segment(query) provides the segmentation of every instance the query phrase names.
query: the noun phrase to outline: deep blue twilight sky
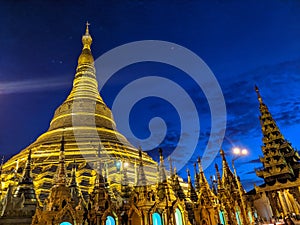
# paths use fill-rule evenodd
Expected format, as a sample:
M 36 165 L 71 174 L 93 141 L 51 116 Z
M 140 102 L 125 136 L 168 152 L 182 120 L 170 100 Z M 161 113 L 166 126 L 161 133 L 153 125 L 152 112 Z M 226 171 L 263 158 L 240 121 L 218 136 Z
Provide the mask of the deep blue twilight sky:
M 133 1 L 1 1 L 0 17 L 0 153 L 8 157 L 17 153 L 32 142 L 42 133 L 47 130 L 55 109 L 61 104 L 70 91 L 78 57 L 82 48 L 81 39 L 86 21 L 90 21 L 93 40 L 92 50 L 95 59 L 111 49 L 120 45 L 139 40 L 161 40 L 175 43 L 189 49 L 201 57 L 213 72 L 223 90 L 227 111 L 227 128 L 223 146 L 229 161 L 232 157 L 231 149 L 234 145 L 244 147 L 250 151 L 249 155 L 236 161 L 237 170 L 246 189 L 250 190 L 255 182 L 258 184 L 262 182 L 254 173 L 254 169 L 261 166 L 257 158 L 261 153 L 261 132 L 258 118 L 259 112 L 254 85 L 258 85 L 264 100 L 284 135 L 296 148 L 300 149 L 300 91 L 300 1 L 216 1 Z M 117 72 L 104 87 L 101 93 L 105 102 L 111 107 L 116 96 L 125 84 L 140 77 L 150 75 L 161 76 L 171 79 L 183 87 L 193 100 L 200 116 L 201 130 L 197 150 L 187 166 L 192 169 L 192 164 L 205 147 L 209 133 L 209 125 L 210 111 L 201 89 L 188 79 L 184 73 L 173 67 L 158 63 L 139 63 L 127 67 Z M 167 135 L 160 145 L 166 149 L 165 155 L 170 153 L 178 141 L 180 132 L 179 117 L 173 107 L 163 99 L 147 98 L 139 102 L 132 110 L 130 125 L 135 135 L 143 139 L 149 136 L 148 123 L 153 116 L 160 116 L 165 119 L 168 126 Z M 207 176 L 214 174 L 214 169 L 211 165 L 206 171 Z M 156 152 L 150 151 L 150 155 L 157 159 Z M 220 156 L 215 160 L 220 166 Z M 184 169 L 179 172 L 185 178 Z

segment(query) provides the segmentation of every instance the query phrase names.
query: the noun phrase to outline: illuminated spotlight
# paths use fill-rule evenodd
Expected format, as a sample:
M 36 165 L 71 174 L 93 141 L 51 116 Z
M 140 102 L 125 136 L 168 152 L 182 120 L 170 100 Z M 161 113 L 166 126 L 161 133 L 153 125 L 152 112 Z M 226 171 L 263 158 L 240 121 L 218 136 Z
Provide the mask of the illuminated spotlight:
M 128 162 L 124 162 L 124 166 L 126 169 L 129 165 L 129 163 Z
M 244 149 L 241 150 L 241 154 L 243 155 L 247 155 L 248 154 L 248 150 L 244 148 Z
M 233 148 L 233 153 L 237 155 L 239 155 L 241 151 L 240 148 L 236 147 Z

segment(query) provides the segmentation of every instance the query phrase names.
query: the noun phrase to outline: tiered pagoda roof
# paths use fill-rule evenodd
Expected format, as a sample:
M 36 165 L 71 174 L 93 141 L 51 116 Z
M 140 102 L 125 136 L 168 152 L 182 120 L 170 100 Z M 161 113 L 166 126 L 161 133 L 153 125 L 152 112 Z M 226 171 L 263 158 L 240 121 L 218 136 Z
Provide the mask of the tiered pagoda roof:
M 263 101 L 257 86 L 255 86 L 255 90 L 257 94 L 259 103 L 260 117 L 259 117 L 263 136 L 262 140 L 263 142 L 262 151 L 264 156 L 259 159 L 263 164 L 263 168 L 259 170 L 256 170 L 256 175 L 264 179 L 266 185 L 272 186 L 277 182 L 281 183 L 285 183 L 288 181 L 294 181 L 298 179 L 299 177 L 300 162 L 299 164 L 300 157 L 298 153 L 284 137 L 280 131 L 267 106 Z

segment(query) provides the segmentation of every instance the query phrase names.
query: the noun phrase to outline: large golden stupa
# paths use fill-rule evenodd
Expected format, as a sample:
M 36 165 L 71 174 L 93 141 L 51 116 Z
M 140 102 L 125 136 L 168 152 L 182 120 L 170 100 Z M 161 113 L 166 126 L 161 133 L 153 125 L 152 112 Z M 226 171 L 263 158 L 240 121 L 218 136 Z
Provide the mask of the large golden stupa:
M 139 150 L 132 146 L 123 135 L 116 130 L 116 126 L 111 111 L 106 105 L 99 94 L 93 57 L 91 51 L 92 38 L 89 33 L 89 28 L 87 23 L 86 32 L 82 38 L 83 48 L 78 60 L 78 64 L 71 92 L 67 98 L 57 109 L 51 122 L 48 131 L 39 136 L 35 142 L 10 159 L 3 165 L 2 172 L 2 176 L 1 195 L 5 193 L 10 183 L 17 181 L 21 175 L 29 152 L 31 149 L 33 162 L 32 169 L 32 174 L 37 195 L 42 201 L 47 195 L 52 185 L 53 179 L 59 160 L 59 155 L 62 138 L 64 138 L 64 144 L 68 174 L 70 174 L 72 166 L 75 162 L 77 166 L 77 180 L 83 194 L 90 192 L 94 183 L 96 171 L 94 165 L 99 151 L 101 154 L 101 159 L 105 166 L 105 170 L 110 184 L 114 184 L 120 183 L 122 166 L 126 165 L 130 184 L 134 183 L 136 175 L 136 164 L 139 158 Z M 149 182 L 156 182 L 157 172 L 157 163 L 149 156 L 143 152 L 143 161 L 145 169 L 146 177 Z

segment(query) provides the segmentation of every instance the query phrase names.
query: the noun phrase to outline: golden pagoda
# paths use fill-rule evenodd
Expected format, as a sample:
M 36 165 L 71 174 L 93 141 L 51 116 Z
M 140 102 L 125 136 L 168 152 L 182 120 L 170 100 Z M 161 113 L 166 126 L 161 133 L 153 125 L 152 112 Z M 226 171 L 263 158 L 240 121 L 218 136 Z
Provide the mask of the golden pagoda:
M 195 163 L 195 189 L 192 183 L 190 173 L 188 169 L 188 180 L 187 184 L 178 175 L 170 159 L 170 171 L 166 172 L 163 151 L 159 149 L 159 164 L 140 149 L 136 148 L 130 144 L 124 136 L 118 132 L 110 110 L 103 101 L 98 91 L 93 57 L 91 53 L 91 45 L 92 41 L 87 23 L 86 31 L 82 38 L 83 47 L 78 63 L 71 93 L 63 103 L 56 111 L 47 132 L 41 135 L 36 141 L 6 162 L 0 169 L 1 192 L 0 199 L 0 225 L 73 225 L 78 224 L 95 225 L 214 225 L 222 223 L 226 225 L 233 224 L 246 225 L 254 222 L 245 223 L 245 218 L 240 222 L 234 219 L 236 211 L 246 212 L 246 208 L 241 204 L 244 192 L 238 196 L 239 184 L 236 175 L 231 173 L 222 151 L 223 163 L 223 179 L 218 175 L 218 189 L 215 193 L 211 188 L 205 176 L 199 157 L 198 162 L 198 171 Z M 230 206 L 230 200 L 235 201 Z
M 58 165 L 61 139 L 64 135 L 65 147 L 65 162 L 67 169 L 67 174 L 71 174 L 72 162 L 75 160 L 78 166 L 76 174 L 78 178 L 78 184 L 84 195 L 92 191 L 92 187 L 94 182 L 96 173 L 94 169 L 95 159 L 97 155 L 98 148 L 101 148 L 101 153 L 104 160 L 104 169 L 107 174 L 107 178 L 111 184 L 121 182 L 120 165 L 126 161 L 129 183 L 134 183 L 135 162 L 139 159 L 139 150 L 132 146 L 122 134 L 118 132 L 111 111 L 106 105 L 99 94 L 93 57 L 91 51 L 92 38 L 89 32 L 89 24 L 87 24 L 85 33 L 82 37 L 83 49 L 78 59 L 78 63 L 71 92 L 67 98 L 56 110 L 48 130 L 37 138 L 37 140 L 5 163 L 2 168 L 2 193 L 5 194 L 10 183 L 15 183 L 20 177 L 26 161 L 29 151 L 31 151 L 32 163 L 32 175 L 34 179 L 35 190 L 39 200 L 44 200 L 47 196 L 52 185 L 53 178 Z M 149 156 L 143 152 L 143 163 L 145 168 L 145 172 L 148 182 L 155 182 L 156 177 L 157 163 Z
M 300 165 L 300 157 L 298 153 L 284 137 L 280 131 L 267 106 L 263 101 L 258 88 L 255 85 L 255 90 L 257 94 L 259 103 L 260 117 L 259 116 L 263 136 L 262 140 L 263 144 L 261 148 L 264 156 L 259 158 L 263 165 L 261 169 L 256 170 L 257 176 L 264 179 L 264 183 L 259 186 L 255 186 L 256 195 L 255 198 L 254 203 L 261 218 L 268 220 L 273 217 L 279 218 L 289 215 L 300 216 L 300 179 L 299 175 Z

